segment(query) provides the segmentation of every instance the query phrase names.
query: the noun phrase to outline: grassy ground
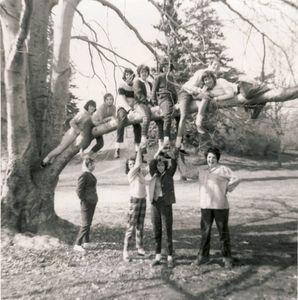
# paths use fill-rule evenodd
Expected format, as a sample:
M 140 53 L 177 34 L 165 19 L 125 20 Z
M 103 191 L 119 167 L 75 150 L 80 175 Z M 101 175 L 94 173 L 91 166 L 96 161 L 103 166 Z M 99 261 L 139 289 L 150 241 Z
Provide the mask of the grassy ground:
M 166 269 L 165 255 L 161 266 L 151 268 L 150 263 L 154 257 L 150 206 L 148 205 L 145 223 L 145 249 L 148 253 L 145 258 L 138 257 L 135 249 L 131 247 L 132 263 L 122 262 L 122 251 L 129 201 L 127 180 L 124 171 L 124 159 L 113 160 L 111 151 L 103 154 L 96 163 L 95 175 L 98 179 L 98 189 L 99 201 L 94 218 L 92 229 L 92 240 L 99 243 L 98 249 L 89 252 L 83 256 L 73 252 L 72 245 L 63 244 L 50 237 L 16 236 L 14 245 L 2 247 L 2 299 L 167 299 L 297 299 L 297 226 L 298 164 L 296 159 L 286 159 L 283 169 L 276 169 L 274 161 L 223 156 L 222 163 L 231 167 L 242 179 L 242 184 L 229 196 L 230 208 L 230 228 L 235 266 L 232 270 L 224 269 L 220 256 L 217 229 L 213 228 L 210 263 L 199 267 L 191 266 L 199 247 L 200 239 L 200 212 L 198 194 L 198 183 L 194 181 L 179 181 L 179 174 L 175 175 L 176 194 L 177 202 L 174 206 L 174 232 L 175 266 L 173 270 Z M 60 216 L 80 226 L 80 212 L 79 201 L 75 193 L 75 185 L 80 172 L 80 164 L 73 163 L 65 168 L 60 178 L 56 193 L 55 209 Z M 76 231 L 69 233 L 71 240 L 75 239 Z

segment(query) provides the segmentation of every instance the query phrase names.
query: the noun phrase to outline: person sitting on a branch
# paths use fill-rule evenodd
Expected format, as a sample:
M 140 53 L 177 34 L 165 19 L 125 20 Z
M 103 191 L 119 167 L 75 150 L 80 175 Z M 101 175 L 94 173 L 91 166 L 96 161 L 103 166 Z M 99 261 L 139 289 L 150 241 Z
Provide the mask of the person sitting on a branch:
M 133 82 L 135 75 L 131 68 L 126 68 L 123 73 L 122 81 L 119 85 L 118 91 L 117 112 L 118 127 L 117 128 L 117 138 L 116 143 L 115 158 L 120 158 L 120 146 L 123 142 L 124 138 L 124 129 L 127 124 L 129 116 L 133 113 L 135 101 L 134 97 Z M 142 129 L 140 124 L 133 124 L 134 137 L 135 149 L 137 151 L 139 147 L 141 140 L 141 133 Z
M 47 164 L 51 163 L 56 157 L 57 156 L 63 152 L 67 147 L 73 143 L 73 142 L 83 130 L 84 126 L 84 124 L 91 116 L 96 110 L 96 102 L 93 100 L 88 100 L 84 107 L 84 111 L 83 112 L 79 112 L 70 122 L 70 128 L 64 135 L 59 145 L 46 156 L 41 163 L 41 168 L 45 168 Z
M 116 113 L 116 108 L 114 104 L 114 98 L 112 94 L 108 93 L 104 95 L 104 102 L 92 116 L 84 125 L 83 133 L 84 133 L 83 139 L 81 147 L 81 156 L 84 157 L 84 151 L 90 144 L 92 140 L 92 129 L 97 126 L 108 122 L 115 117 Z M 97 144 L 89 151 L 88 155 L 90 158 L 104 146 L 104 141 L 102 136 L 98 136 L 96 138 Z
M 140 114 L 142 118 L 142 130 L 140 147 L 143 154 L 147 154 L 147 140 L 150 122 L 151 120 L 151 111 L 150 109 L 154 106 L 151 100 L 151 96 L 152 84 L 147 79 L 150 73 L 149 67 L 142 64 L 137 69 L 138 78 L 135 79 L 133 84 L 135 99 L 135 108 L 136 112 Z M 159 145 L 163 145 L 163 122 L 164 121 L 160 120 L 155 121 L 158 128 L 158 133 Z
M 159 151 L 170 151 L 170 143 L 171 123 L 174 112 L 174 107 L 177 102 L 178 98 L 177 92 L 175 86 L 175 82 L 171 72 L 174 68 L 173 64 L 169 62 L 166 58 L 163 58 L 160 63 L 160 72 L 161 74 L 156 77 L 153 84 L 152 93 L 152 100 L 154 104 L 159 106 L 163 112 L 164 118 L 164 125 L 163 130 L 164 134 L 163 139 L 163 144 L 159 146 Z

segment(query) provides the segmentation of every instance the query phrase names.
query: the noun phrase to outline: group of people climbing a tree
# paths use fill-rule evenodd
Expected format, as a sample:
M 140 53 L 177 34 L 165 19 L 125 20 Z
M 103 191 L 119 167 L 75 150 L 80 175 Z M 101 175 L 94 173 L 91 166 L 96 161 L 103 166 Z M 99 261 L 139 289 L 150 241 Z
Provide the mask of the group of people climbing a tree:
M 173 217 L 172 205 L 176 202 L 173 176 L 177 168 L 177 160 L 180 155 L 189 155 L 184 149 L 182 140 L 185 129 L 186 117 L 190 113 L 192 103 L 196 101 L 198 108 L 196 123 L 197 129 L 200 134 L 206 133 L 201 124 L 210 105 L 235 97 L 242 102 L 262 94 L 269 90 L 267 86 L 255 86 L 250 83 L 241 81 L 235 84 L 229 82 L 222 78 L 218 78 L 218 73 L 221 65 L 219 60 L 214 60 L 207 69 L 198 70 L 177 92 L 177 85 L 172 74 L 174 65 L 166 59 L 162 59 L 159 63 L 160 67 L 159 74 L 154 77 L 153 84 L 148 80 L 150 73 L 149 67 L 143 64 L 137 67 L 137 77 L 131 68 L 124 69 L 122 80 L 118 87 L 117 106 L 114 105 L 114 98 L 112 94 L 108 93 L 104 95 L 104 103 L 97 109 L 95 101 L 89 100 L 84 107 L 85 111 L 75 116 L 70 123 L 71 127 L 64 136 L 59 146 L 46 156 L 40 165 L 43 169 L 74 141 L 80 145 L 83 162 L 83 171 L 79 178 L 77 186 L 77 194 L 81 202 L 82 225 L 74 246 L 75 251 L 83 252 L 94 247 L 90 240 L 89 234 L 92 221 L 98 199 L 96 189 L 97 180 L 92 173 L 94 169 L 94 154 L 104 146 L 104 141 L 101 135 L 96 137 L 96 143 L 86 156 L 83 151 L 88 148 L 93 138 L 92 129 L 113 119 L 117 121 L 117 134 L 115 158 L 119 158 L 121 146 L 124 140 L 124 129 L 128 124 L 128 120 L 134 120 L 134 114 L 138 114 L 142 120 L 141 124 L 133 122 L 134 140 L 134 146 L 133 155 L 127 159 L 125 167 L 130 189 L 130 209 L 124 241 L 123 260 L 127 262 L 131 260 L 128 251 L 133 232 L 136 231 L 136 246 L 139 256 L 147 255 L 143 246 L 143 228 L 146 211 L 146 176 L 149 172 L 151 176 L 149 184 L 149 198 L 151 205 L 151 214 L 155 243 L 155 258 L 151 266 L 155 266 L 161 263 L 162 228 L 164 225 L 167 248 L 167 264 L 170 269 L 174 266 L 172 233 Z M 229 208 L 227 193 L 232 191 L 240 181 L 230 168 L 219 164 L 220 150 L 216 148 L 208 148 L 205 154 L 206 164 L 198 168 L 195 173 L 199 179 L 201 212 L 201 246 L 194 265 L 200 265 L 205 263 L 209 260 L 211 227 L 215 219 L 220 238 L 222 255 L 225 266 L 230 268 L 233 263 L 231 252 L 230 239 L 228 224 L 229 214 Z M 164 119 L 155 120 L 158 130 L 158 149 L 147 166 L 143 157 L 147 152 L 147 142 L 149 127 L 151 120 L 151 107 L 159 106 Z M 177 136 L 174 147 L 171 147 L 171 124 L 174 117 L 176 121 Z M 254 117 L 258 115 L 263 106 L 256 106 Z M 180 115 L 175 113 L 177 106 L 180 111 Z
M 118 85 L 117 105 L 114 104 L 114 98 L 112 94 L 108 93 L 104 95 L 104 102 L 97 110 L 95 101 L 89 100 L 84 107 L 85 111 L 78 114 L 70 121 L 71 128 L 67 131 L 58 147 L 51 152 L 42 160 L 41 167 L 45 167 L 49 164 L 63 151 L 76 140 L 76 143 L 81 143 L 81 155 L 84 156 L 84 151 L 90 144 L 92 140 L 92 128 L 116 118 L 117 122 L 117 134 L 115 154 L 115 158 L 120 158 L 120 151 L 124 138 L 124 129 L 135 113 L 141 116 L 142 124 L 133 124 L 135 150 L 141 149 L 142 154 L 147 154 L 147 143 L 149 127 L 151 120 L 151 108 L 158 105 L 162 113 L 163 119 L 155 121 L 158 129 L 158 139 L 159 151 L 167 153 L 170 149 L 170 138 L 172 118 L 176 120 L 177 137 L 175 143 L 175 151 L 185 155 L 189 155 L 184 149 L 182 140 L 185 130 L 185 123 L 193 101 L 197 102 L 198 110 L 196 121 L 196 126 L 199 133 L 204 134 L 205 132 L 202 126 L 202 122 L 208 108 L 223 100 L 230 99 L 237 95 L 239 102 L 245 102 L 270 90 L 267 86 L 254 86 L 251 82 L 239 81 L 233 84 L 222 78 L 217 78 L 221 65 L 218 59 L 212 61 L 207 69 L 200 69 L 183 85 L 178 94 L 176 82 L 171 74 L 175 66 L 164 57 L 159 63 L 160 73 L 154 77 L 153 83 L 148 80 L 150 76 L 150 68 L 143 64 L 137 67 L 137 77 L 131 68 L 124 69 L 122 80 Z M 99 135 L 96 139 L 96 144 L 87 155 L 91 157 L 104 146 L 103 136 Z M 255 105 L 252 118 L 256 118 L 265 104 Z M 180 110 L 180 115 L 175 113 L 176 108 Z M 76 139 L 78 135 L 82 135 L 80 139 Z

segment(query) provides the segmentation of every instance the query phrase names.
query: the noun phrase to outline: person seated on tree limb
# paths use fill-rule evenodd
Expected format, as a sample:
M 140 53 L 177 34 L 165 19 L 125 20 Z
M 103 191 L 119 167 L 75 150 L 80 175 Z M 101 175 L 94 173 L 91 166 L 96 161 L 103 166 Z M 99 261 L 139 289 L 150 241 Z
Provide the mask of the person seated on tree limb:
M 61 153 L 77 138 L 80 133 L 82 133 L 84 127 L 84 123 L 89 119 L 96 110 L 96 102 L 93 100 L 88 100 L 84 107 L 84 111 L 83 112 L 79 112 L 70 122 L 70 128 L 64 135 L 59 145 L 46 156 L 41 163 L 41 168 L 45 168 L 48 164 L 52 163 L 56 156 L 57 156 Z
M 120 155 L 120 147 L 123 142 L 124 138 L 124 129 L 127 124 L 129 117 L 133 114 L 134 110 L 135 101 L 134 97 L 133 82 L 135 75 L 132 69 L 126 67 L 123 73 L 122 81 L 119 85 L 118 91 L 117 120 L 118 120 L 117 133 L 116 148 L 114 157 L 119 159 Z M 133 124 L 135 150 L 138 151 L 139 145 L 141 141 L 141 134 L 142 128 L 140 124 Z
M 190 111 L 191 102 L 195 100 L 194 96 L 198 96 L 198 91 L 200 91 L 203 86 L 201 79 L 203 72 L 207 69 L 201 69 L 196 71 L 192 77 L 183 85 L 178 95 L 178 100 L 180 112 L 180 120 L 178 125 L 177 136 L 175 146 L 175 151 L 180 151 L 181 154 L 182 146 L 182 140 L 185 130 L 186 119 Z M 208 69 L 212 70 L 217 74 L 220 69 L 220 62 L 217 58 L 210 62 Z
M 201 79 L 203 86 L 200 90 L 196 96 L 196 99 L 202 99 L 199 104 L 198 112 L 196 120 L 196 124 L 198 132 L 203 134 L 206 132 L 202 128 L 202 122 L 208 105 L 211 100 L 216 103 L 218 101 L 229 99 L 234 97 L 234 92 L 232 84 L 226 80 L 222 78 L 217 79 L 212 71 L 204 71 L 202 75 Z
M 152 100 L 154 104 L 159 106 L 163 112 L 164 118 L 164 125 L 163 130 L 164 134 L 163 139 L 163 144 L 159 146 L 159 151 L 170 151 L 170 142 L 171 124 L 173 115 L 175 110 L 174 106 L 177 103 L 178 97 L 173 76 L 172 77 L 171 72 L 174 68 L 173 64 L 164 57 L 160 61 L 160 74 L 156 76 L 153 83 L 152 94 Z
M 138 66 L 137 70 L 138 78 L 135 79 L 133 85 L 135 100 L 135 111 L 141 115 L 142 119 L 142 127 L 141 140 L 140 147 L 143 154 L 147 154 L 147 139 L 151 117 L 151 109 L 154 105 L 151 99 L 151 95 L 152 85 L 147 79 L 150 74 L 150 70 L 148 66 L 143 64 Z M 158 128 L 158 133 L 159 145 L 163 145 L 163 120 L 157 120 L 155 122 Z
M 110 93 L 104 94 L 104 102 L 92 116 L 90 119 L 85 122 L 83 130 L 83 140 L 81 146 L 81 156 L 84 157 L 84 151 L 90 144 L 93 138 L 92 135 L 92 129 L 98 125 L 106 123 L 113 119 L 116 115 L 116 108 L 114 104 L 113 106 L 114 100 L 114 96 Z M 92 148 L 88 154 L 89 157 L 93 157 L 93 155 L 101 149 L 104 145 L 104 141 L 102 136 L 96 137 L 97 142 L 95 146 Z

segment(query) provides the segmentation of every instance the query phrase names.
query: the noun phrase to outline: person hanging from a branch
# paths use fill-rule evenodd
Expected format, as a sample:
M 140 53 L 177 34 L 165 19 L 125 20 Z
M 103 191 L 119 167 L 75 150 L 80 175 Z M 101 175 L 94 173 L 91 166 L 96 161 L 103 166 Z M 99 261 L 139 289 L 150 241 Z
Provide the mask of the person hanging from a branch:
M 178 98 L 174 79 L 171 73 L 174 67 L 165 57 L 160 60 L 160 75 L 156 76 L 153 83 L 152 94 L 152 100 L 154 105 L 158 105 L 161 109 L 163 113 L 164 117 L 164 121 L 163 134 L 164 132 L 163 140 L 163 144 L 159 146 L 159 152 L 164 151 L 170 151 L 170 143 L 171 123 L 174 112 L 174 107 L 177 102 Z
M 114 96 L 110 93 L 104 94 L 104 102 L 92 116 L 90 119 L 85 122 L 83 130 L 83 140 L 81 146 L 81 156 L 84 157 L 84 151 L 90 144 L 92 140 L 92 129 L 97 126 L 108 122 L 114 118 L 116 114 L 116 108 L 114 104 L 113 106 L 114 100 Z M 88 154 L 89 157 L 93 157 L 93 155 L 101 149 L 104 145 L 104 141 L 102 136 L 98 136 L 96 139 L 96 145 L 92 148 Z
M 119 85 L 118 91 L 117 112 L 117 121 L 118 119 L 117 133 L 116 148 L 114 157 L 119 159 L 120 155 L 120 146 L 123 142 L 124 138 L 124 129 L 127 124 L 129 116 L 134 113 L 134 107 L 135 101 L 134 97 L 133 82 L 135 75 L 132 69 L 126 68 L 123 73 L 122 81 Z M 138 151 L 139 146 L 141 139 L 142 128 L 140 124 L 133 124 L 135 150 Z
M 79 112 L 70 122 L 70 128 L 64 135 L 59 145 L 46 156 L 41 163 L 41 168 L 45 168 L 48 164 L 52 163 L 55 158 L 61 153 L 70 145 L 73 143 L 73 142 L 83 130 L 85 122 L 90 119 L 92 115 L 96 110 L 96 102 L 93 100 L 89 100 L 84 106 L 84 110 L 83 112 Z
M 151 120 L 151 109 L 154 105 L 151 99 L 152 84 L 147 80 L 150 73 L 149 67 L 143 64 L 138 66 L 137 70 L 138 78 L 135 79 L 133 85 L 135 100 L 135 108 L 136 112 L 140 114 L 142 118 L 142 128 L 140 148 L 142 153 L 145 154 L 147 153 L 147 140 L 150 122 Z M 158 134 L 159 146 L 163 145 L 163 122 L 164 121 L 160 120 L 155 121 L 158 128 Z

